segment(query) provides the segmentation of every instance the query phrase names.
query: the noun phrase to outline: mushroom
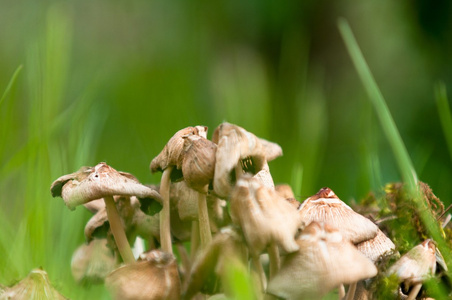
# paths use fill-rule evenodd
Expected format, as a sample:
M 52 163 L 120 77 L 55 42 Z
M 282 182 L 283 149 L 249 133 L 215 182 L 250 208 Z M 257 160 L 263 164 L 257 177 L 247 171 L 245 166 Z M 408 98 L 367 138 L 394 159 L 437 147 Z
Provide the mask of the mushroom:
M 274 275 L 279 267 L 279 253 L 277 246 L 280 246 L 287 254 L 298 250 L 298 246 L 295 240 L 295 236 L 302 223 L 301 218 L 296 209 L 274 190 L 263 185 L 261 181 L 253 177 L 249 174 L 244 174 L 237 182 L 235 187 L 232 192 L 230 202 L 231 216 L 233 223 L 239 226 L 242 230 L 255 266 L 261 274 L 261 281 L 263 290 L 265 290 L 265 278 L 260 271 L 261 265 L 258 258 L 261 252 L 269 246 L 270 266 L 270 277 Z
M 101 283 L 109 273 L 115 269 L 116 265 L 116 258 L 114 252 L 107 246 L 107 238 L 99 239 L 95 238 L 87 244 L 81 245 L 73 254 L 71 262 L 71 268 L 72 274 L 76 282 L 81 283 Z
M 184 137 L 184 154 L 181 158 L 182 171 L 184 179 L 188 186 L 198 192 L 198 213 L 201 247 L 203 248 L 212 240 L 209 219 L 206 196 L 208 189 L 208 185 L 213 181 L 215 166 L 215 159 L 216 145 L 212 142 L 201 136 L 191 134 Z
M 161 245 L 163 250 L 169 253 L 173 252 L 172 248 L 170 224 L 170 184 L 171 178 L 176 179 L 181 179 L 181 156 L 183 152 L 183 146 L 185 141 L 183 136 L 192 135 L 200 135 L 206 138 L 207 127 L 199 126 L 194 127 L 188 127 L 180 130 L 173 135 L 160 153 L 151 161 L 150 168 L 152 173 L 159 171 L 163 171 L 160 187 L 160 193 L 163 199 L 163 207 L 160 216 L 160 229 Z
M 44 270 L 40 269 L 33 269 L 25 278 L 12 287 L 6 287 L 4 291 L 0 293 L 0 300 L 5 300 L 10 299 L 19 300 L 42 299 L 47 299 L 62 300 L 67 299 L 63 296 L 52 286 L 47 274 Z
M 117 171 L 105 163 L 100 163 L 94 167 L 90 168 L 83 167 L 78 172 L 62 176 L 52 183 L 51 188 L 51 192 L 53 197 L 61 196 L 69 208 L 73 209 L 77 206 L 100 198 L 104 199 L 111 230 L 119 251 L 124 262 L 129 263 L 135 260 L 129 244 L 126 237 L 122 223 L 117 210 L 113 196 L 117 195 L 124 196 L 137 196 L 143 198 L 152 198 L 161 200 L 160 194 L 150 188 L 139 183 L 137 179 L 131 174 Z
M 114 299 L 123 300 L 141 300 L 180 299 L 180 281 L 175 257 L 171 254 L 160 250 L 153 250 L 145 254 L 140 255 L 140 260 L 134 263 L 122 266 L 110 273 L 105 280 L 107 288 L 112 294 Z
M 349 206 L 339 199 L 336 195 L 330 188 L 324 187 L 317 193 L 304 201 L 299 208 L 299 213 L 302 219 L 307 225 L 313 221 L 326 222 L 332 226 L 339 229 L 344 239 L 348 240 L 355 244 L 374 238 L 377 234 L 378 228 L 373 222 L 361 215 L 353 211 Z
M 402 287 L 402 291 L 409 291 L 408 300 L 415 299 L 421 288 L 424 281 L 434 275 L 436 270 L 437 256 L 436 247 L 432 239 L 428 239 L 413 248 L 405 254 L 387 270 L 387 274 L 390 275 L 395 274 L 403 285 Z
M 278 273 L 269 283 L 267 293 L 287 299 L 319 299 L 331 290 L 342 284 L 349 284 L 364 279 L 374 277 L 377 273 L 377 269 L 372 262 L 357 250 L 351 242 L 343 238 L 339 230 L 325 223 L 313 221 L 306 227 L 296 241 L 299 247 L 297 252 L 291 253 L 286 256 Z
M 225 122 L 219 125 L 215 130 L 212 137 L 212 141 L 217 144 L 216 161 L 213 185 L 213 191 L 219 198 L 228 199 L 234 184 L 244 172 L 253 174 L 268 186 L 273 188 L 274 184 L 270 174 L 267 162 L 283 154 L 280 146 L 276 144 L 257 137 L 253 134 L 236 125 Z

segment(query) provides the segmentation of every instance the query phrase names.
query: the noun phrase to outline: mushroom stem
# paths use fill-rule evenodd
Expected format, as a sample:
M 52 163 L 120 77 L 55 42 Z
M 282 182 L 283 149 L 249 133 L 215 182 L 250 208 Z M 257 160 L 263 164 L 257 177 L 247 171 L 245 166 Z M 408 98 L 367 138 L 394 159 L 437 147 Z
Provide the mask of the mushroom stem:
M 267 284 L 265 273 L 259 258 L 259 255 L 251 255 L 252 261 L 253 264 L 259 278 L 261 287 L 262 293 L 265 293 Z
M 419 283 L 415 285 L 410 292 L 408 296 L 407 300 L 411 300 L 415 299 L 420 290 L 422 286 L 422 283 Z
M 120 254 L 123 260 L 126 264 L 134 262 L 135 260 L 134 256 L 124 230 L 120 217 L 115 204 L 114 198 L 111 196 L 105 196 L 104 200 L 106 207 L 107 215 L 114 238 Z
M 351 284 L 350 285 L 347 293 L 346 300 L 352 300 L 354 297 L 357 285 L 357 283 L 355 282 Z
M 160 236 L 161 246 L 162 250 L 168 253 L 173 254 L 171 238 L 170 223 L 170 175 L 173 169 L 173 166 L 168 166 L 163 172 L 161 180 L 160 191 L 163 201 L 163 205 L 162 209 L 160 213 Z
M 338 288 L 338 295 L 340 300 L 344 298 L 345 296 L 345 289 L 343 284 L 340 284 Z
M 206 199 L 206 194 L 202 193 L 198 193 L 198 206 L 199 226 L 199 230 L 201 245 L 201 249 L 203 249 L 211 242 L 212 238 L 210 229 L 210 225 L 209 221 L 207 204 Z M 204 188 L 204 191 L 207 192 L 207 184 Z
M 269 246 L 267 251 L 268 251 L 270 265 L 269 272 L 269 279 L 272 279 L 274 276 L 278 271 L 280 267 L 280 259 L 278 245 L 277 247 L 276 243 L 272 242 Z
M 198 249 L 199 245 L 199 238 L 200 240 L 199 233 L 199 228 L 198 221 L 192 221 L 192 226 L 190 247 L 190 257 L 192 261 L 193 261 L 196 256 L 196 253 Z

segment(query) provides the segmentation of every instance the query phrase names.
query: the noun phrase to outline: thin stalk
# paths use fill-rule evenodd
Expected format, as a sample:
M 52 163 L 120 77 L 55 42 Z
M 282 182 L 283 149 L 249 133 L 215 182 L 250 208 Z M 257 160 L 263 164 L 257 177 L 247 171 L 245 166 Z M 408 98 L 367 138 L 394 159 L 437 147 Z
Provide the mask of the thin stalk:
M 442 127 L 446 140 L 448 148 L 451 160 L 452 158 L 452 117 L 450 107 L 448 101 L 447 93 L 445 85 L 442 81 L 435 86 L 435 94 L 438 112 L 440 119 Z
M 276 243 L 272 242 L 269 246 L 267 250 L 268 252 L 270 265 L 269 272 L 269 280 L 271 280 L 276 274 L 279 270 L 280 266 L 280 262 L 279 249 Z
M 419 283 L 415 285 L 412 289 L 408 296 L 407 300 L 411 300 L 415 299 L 419 292 L 422 286 L 422 285 L 423 284 Z
M 340 300 L 344 298 L 345 296 L 345 288 L 343 284 L 340 284 L 338 288 L 338 296 Z
M 134 256 L 124 230 L 120 217 L 115 204 L 114 198 L 111 196 L 105 196 L 104 200 L 106 207 L 107 215 L 114 238 L 120 254 L 123 260 L 126 264 L 135 262 Z
M 340 32 L 356 69 L 367 93 L 373 105 L 380 122 L 380 124 L 386 136 L 394 154 L 400 172 L 403 180 L 406 184 L 410 192 L 413 192 L 417 190 L 417 185 L 418 179 L 412 163 L 395 123 L 391 115 L 380 90 L 377 85 L 373 76 L 364 58 L 347 21 L 341 18 L 338 22 Z
M 357 282 L 355 282 L 351 284 L 350 285 L 347 293 L 346 300 L 352 300 L 354 299 L 355 291 L 356 293 Z
M 163 172 L 161 180 L 160 190 L 160 194 L 163 199 L 163 205 L 162 209 L 160 213 L 160 235 L 161 247 L 163 251 L 173 254 L 172 244 L 171 240 L 170 221 L 170 175 L 174 166 L 168 166 Z
M 260 261 L 259 255 L 252 255 L 251 257 L 253 265 L 257 274 L 259 278 L 261 289 L 262 293 L 265 293 L 267 285 L 267 282 L 264 270 Z
M 198 193 L 198 208 L 199 226 L 199 230 L 201 245 L 201 249 L 205 249 L 205 248 L 212 240 L 211 232 L 210 227 L 207 204 L 206 199 L 206 194 L 202 193 Z M 207 184 L 204 189 L 206 193 L 207 191 Z

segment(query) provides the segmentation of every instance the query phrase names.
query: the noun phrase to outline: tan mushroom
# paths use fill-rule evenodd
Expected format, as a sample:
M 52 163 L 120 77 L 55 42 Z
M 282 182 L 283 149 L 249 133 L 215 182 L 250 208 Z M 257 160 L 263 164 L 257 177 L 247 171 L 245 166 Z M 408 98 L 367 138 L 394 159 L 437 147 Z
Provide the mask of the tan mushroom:
M 342 284 L 350 284 L 357 281 L 373 277 L 377 274 L 377 270 L 373 263 L 357 250 L 352 243 L 342 237 L 341 232 L 325 223 L 321 223 L 313 221 L 303 231 L 297 240 L 299 251 L 286 255 L 279 272 L 269 283 L 267 293 L 288 299 L 319 299 L 331 290 Z
M 321 188 L 318 193 L 306 199 L 299 208 L 299 213 L 306 225 L 313 221 L 326 222 L 332 226 L 339 229 L 344 239 L 348 240 L 355 244 L 374 238 L 377 234 L 378 228 L 373 222 L 361 215 L 353 211 L 349 206 L 339 199 L 331 189 L 327 188 Z
M 44 270 L 40 269 L 34 269 L 22 280 L 12 287 L 6 287 L 2 294 L 0 291 L 0 300 L 7 300 L 11 299 L 18 300 L 39 300 L 43 299 L 62 300 L 67 299 L 58 292 L 52 285 L 49 279 L 47 274 Z
M 166 252 L 173 253 L 171 239 L 170 216 L 170 188 L 171 176 L 173 179 L 181 179 L 182 175 L 181 171 L 182 165 L 182 156 L 184 149 L 184 145 L 185 141 L 184 136 L 193 135 L 198 135 L 206 137 L 207 127 L 201 126 L 194 127 L 188 127 L 180 130 L 173 135 L 160 153 L 151 161 L 150 168 L 152 173 L 159 171 L 163 171 L 160 187 L 160 193 L 163 199 L 163 207 L 160 216 L 160 233 L 162 249 Z
M 297 210 L 274 190 L 263 185 L 261 181 L 249 174 L 244 174 L 237 182 L 232 192 L 230 203 L 231 215 L 232 221 L 242 229 L 247 244 L 256 269 L 258 270 L 263 290 L 265 290 L 266 281 L 259 258 L 259 256 L 264 250 L 268 248 L 270 263 L 270 278 L 276 273 L 279 267 L 279 251 L 278 246 L 282 248 L 284 252 L 290 253 L 298 250 L 298 246 L 295 240 L 295 236 L 302 222 Z
M 103 239 L 94 239 L 87 244 L 84 244 L 77 248 L 72 257 L 71 264 L 71 268 L 72 274 L 76 282 L 81 283 L 94 283 L 92 284 L 102 283 L 108 274 L 116 268 L 116 258 L 114 253 L 107 245 L 107 239 Z
M 225 122 L 219 125 L 215 130 L 212 137 L 212 141 L 217 144 L 216 161 L 213 187 L 215 194 L 221 198 L 225 199 L 229 198 L 233 185 L 243 173 L 250 173 L 258 178 L 268 186 L 273 188 L 274 184 L 270 174 L 267 162 L 281 155 L 282 151 L 280 146 L 274 143 L 258 138 L 253 134 L 236 125 Z
M 388 275 L 395 274 L 402 284 L 402 290 L 409 291 L 408 300 L 415 299 L 421 288 L 424 281 L 433 276 L 436 270 L 437 255 L 436 254 L 436 247 L 433 241 L 428 239 L 413 248 L 405 254 L 393 265 L 389 268 L 387 273 Z
M 180 298 L 180 281 L 175 257 L 171 254 L 158 250 L 153 250 L 148 253 L 140 256 L 140 260 L 134 263 L 125 265 L 115 270 L 108 275 L 105 281 L 107 287 L 114 299 L 121 300 L 147 300 L 174 299 L 176 300 Z
M 115 203 L 113 196 L 136 196 L 144 198 L 152 198 L 161 200 L 160 194 L 150 188 L 139 183 L 137 179 L 131 174 L 117 171 L 105 163 L 101 163 L 91 168 L 83 168 L 78 172 L 63 176 L 54 181 L 51 187 L 52 197 L 61 196 L 68 207 L 72 209 L 79 205 L 102 198 L 104 199 L 110 226 L 120 253 L 123 260 L 128 263 L 134 261 L 134 257 L 127 240 Z
M 213 181 L 215 166 L 215 159 L 216 145 L 212 142 L 203 137 L 192 134 L 184 137 L 184 154 L 181 158 L 182 162 L 182 172 L 188 187 L 192 188 L 198 192 L 197 198 L 199 227 L 201 246 L 203 249 L 211 240 L 211 232 L 207 204 L 206 195 L 208 191 L 208 185 Z

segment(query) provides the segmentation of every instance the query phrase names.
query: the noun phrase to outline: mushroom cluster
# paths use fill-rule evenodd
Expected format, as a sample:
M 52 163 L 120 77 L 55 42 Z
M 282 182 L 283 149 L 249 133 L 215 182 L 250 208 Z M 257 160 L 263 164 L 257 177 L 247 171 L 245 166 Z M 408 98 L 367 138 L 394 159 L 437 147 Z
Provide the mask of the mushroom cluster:
M 83 167 L 78 171 L 58 178 L 51 186 L 52 197 L 60 196 L 71 210 L 81 204 L 94 214 L 85 227 L 86 244 L 80 246 L 73 254 L 72 269 L 75 280 L 81 284 L 105 282 L 114 299 L 197 299 L 202 295 L 211 295 L 212 299 L 232 299 L 237 296 L 230 282 L 231 266 L 239 266 L 249 274 L 258 299 L 319 299 L 330 293 L 337 293 L 340 299 L 379 299 L 375 287 L 384 278 L 395 278 L 397 286 L 392 295 L 406 294 L 406 299 L 413 299 L 418 295 L 426 295 L 421 291 L 422 283 L 435 275 L 437 262 L 446 271 L 447 266 L 433 240 L 428 239 L 400 257 L 398 246 L 375 218 L 369 218 L 357 212 L 340 199 L 330 188 L 325 187 L 303 201 L 297 200 L 289 184 L 274 184 L 268 163 L 282 155 L 282 148 L 277 144 L 258 137 L 241 127 L 228 123 L 221 123 L 214 131 L 210 141 L 207 137 L 207 126 L 187 127 L 176 132 L 150 164 L 150 172 L 163 172 L 159 185 L 143 185 L 130 173 L 116 171 L 104 162 L 92 167 Z M 145 244 L 135 256 L 130 245 Z

